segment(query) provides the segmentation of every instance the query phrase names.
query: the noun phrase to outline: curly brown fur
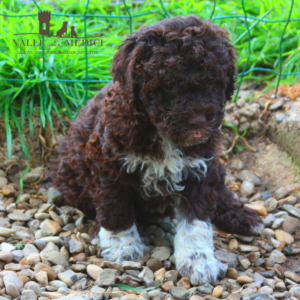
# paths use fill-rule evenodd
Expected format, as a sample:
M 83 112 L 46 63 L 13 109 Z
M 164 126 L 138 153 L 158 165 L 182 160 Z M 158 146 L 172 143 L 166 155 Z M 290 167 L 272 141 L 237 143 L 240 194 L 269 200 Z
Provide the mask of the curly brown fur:
M 186 17 L 178 17 L 164 20 L 152 26 L 144 26 L 135 34 L 125 40 L 114 57 L 112 66 L 113 82 L 109 84 L 87 104 L 61 144 L 59 157 L 53 168 L 53 185 L 76 207 L 82 210 L 88 217 L 96 219 L 96 228 L 100 228 L 100 239 L 110 235 L 121 233 L 128 238 L 137 234 L 134 225 L 137 219 L 146 221 L 144 216 L 157 210 L 161 213 L 170 212 L 174 208 L 181 222 L 178 230 L 194 231 L 201 227 L 210 234 L 209 221 L 213 221 L 224 230 L 239 233 L 250 234 L 261 222 L 257 213 L 245 207 L 235 199 L 224 183 L 225 172 L 218 159 L 218 153 L 222 140 L 220 129 L 223 119 L 225 102 L 230 100 L 234 90 L 236 49 L 230 44 L 226 29 L 191 15 Z M 215 279 L 219 267 L 210 254 L 193 252 L 191 256 L 182 258 L 182 251 L 175 252 L 178 267 L 182 274 L 189 268 L 188 276 L 195 282 L 203 282 Z M 149 184 L 154 190 L 150 192 L 145 188 L 144 175 L 147 170 L 153 172 L 158 176 Z M 116 258 L 108 249 L 118 246 L 106 244 L 104 252 L 110 260 Z M 181 174 L 179 170 L 172 173 L 171 169 L 177 168 L 183 162 L 186 171 Z M 137 253 L 128 248 L 125 257 L 136 257 Z M 163 163 L 167 164 L 162 174 L 158 175 L 158 170 Z M 194 268 L 194 264 L 205 258 L 206 262 Z M 178 233 L 178 240 L 186 238 Z M 169 165 L 165 162 L 169 154 Z M 211 273 L 204 275 L 209 268 Z M 215 269 L 209 267 L 213 262 Z

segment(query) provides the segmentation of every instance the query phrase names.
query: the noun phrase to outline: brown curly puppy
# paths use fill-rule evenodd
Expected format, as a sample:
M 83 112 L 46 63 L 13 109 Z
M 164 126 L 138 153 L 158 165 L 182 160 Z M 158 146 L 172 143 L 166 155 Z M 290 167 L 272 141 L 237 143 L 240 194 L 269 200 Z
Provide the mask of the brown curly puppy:
M 260 227 L 261 221 L 257 213 L 245 207 L 235 199 L 224 183 L 225 169 L 219 164 L 218 155 L 222 139 L 220 128 L 223 118 L 225 102 L 231 99 L 234 90 L 235 50 L 228 40 L 228 34 L 225 29 L 192 15 L 164 20 L 150 27 L 142 26 L 137 34 L 126 39 L 114 57 L 112 66 L 113 82 L 109 84 L 87 104 L 61 144 L 59 159 L 53 170 L 54 185 L 71 203 L 97 222 L 103 258 L 119 261 L 142 258 L 145 249 L 136 227 L 136 222 L 144 221 L 156 211 L 162 214 L 175 211 L 178 222 L 174 245 L 177 268 L 182 275 L 189 276 L 193 284 L 217 280 L 221 266 L 214 256 L 212 221 L 225 231 L 234 233 L 251 234 Z

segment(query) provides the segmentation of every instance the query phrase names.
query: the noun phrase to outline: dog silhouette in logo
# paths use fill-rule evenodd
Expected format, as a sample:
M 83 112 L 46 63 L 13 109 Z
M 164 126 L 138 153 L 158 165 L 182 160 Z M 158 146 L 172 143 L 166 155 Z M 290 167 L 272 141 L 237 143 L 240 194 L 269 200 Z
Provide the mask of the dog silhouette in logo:
M 78 37 L 76 32 L 74 28 L 76 27 L 72 26 L 71 27 L 71 38 L 77 38 Z
M 59 37 L 63 37 L 67 32 L 67 23 L 69 22 L 65 21 L 64 20 L 62 28 L 58 30 L 56 36 Z

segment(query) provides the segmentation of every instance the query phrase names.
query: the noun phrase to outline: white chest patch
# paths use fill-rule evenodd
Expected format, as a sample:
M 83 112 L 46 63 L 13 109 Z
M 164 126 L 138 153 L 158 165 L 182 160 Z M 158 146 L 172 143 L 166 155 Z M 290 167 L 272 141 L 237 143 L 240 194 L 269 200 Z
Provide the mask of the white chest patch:
M 158 181 L 164 181 L 166 184 L 166 188 L 169 193 L 177 191 L 182 191 L 185 187 L 179 184 L 183 180 L 186 178 L 189 173 L 196 177 L 200 182 L 200 175 L 206 175 L 207 167 L 206 163 L 207 159 L 195 158 L 188 156 L 183 156 L 183 153 L 178 148 L 165 138 L 162 138 L 162 147 L 164 154 L 164 158 L 160 160 L 155 160 L 150 157 L 142 157 L 131 154 L 126 155 L 123 159 L 124 162 L 122 167 L 128 173 L 141 172 L 142 189 L 146 196 L 153 196 L 164 195 L 158 185 Z

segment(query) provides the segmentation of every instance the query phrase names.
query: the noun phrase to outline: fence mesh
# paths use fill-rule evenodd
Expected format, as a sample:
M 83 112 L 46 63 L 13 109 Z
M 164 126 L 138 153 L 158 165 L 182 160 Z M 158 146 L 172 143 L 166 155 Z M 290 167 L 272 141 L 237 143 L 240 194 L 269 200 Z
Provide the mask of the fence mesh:
M 241 73 L 237 74 L 238 80 L 238 84 L 235 99 L 237 99 L 244 76 L 254 71 L 270 72 L 277 75 L 275 98 L 277 97 L 278 89 L 282 75 L 290 75 L 299 76 L 300 72 L 282 72 L 283 61 L 282 56 L 282 44 L 288 24 L 293 21 L 300 21 L 300 18 L 290 18 L 294 7 L 294 0 L 290 1 L 288 19 L 271 20 L 263 18 L 269 13 L 267 12 L 260 18 L 248 15 L 245 6 L 245 1 L 241 0 L 244 15 L 234 15 L 214 17 L 214 13 L 216 8 L 216 0 L 214 0 L 214 5 L 210 17 L 211 20 L 229 19 L 238 18 L 244 18 L 248 37 L 248 53 L 246 62 Z M 255 26 L 258 22 L 271 23 L 276 23 L 285 22 L 285 26 L 282 32 L 279 45 L 279 51 L 278 55 L 279 59 L 279 71 L 275 71 L 274 69 L 266 68 L 259 68 L 257 67 L 248 69 L 248 65 L 251 54 L 251 28 Z M 126 0 L 122 0 L 128 14 L 129 15 L 118 15 L 120 16 L 113 15 L 87 14 L 90 0 L 87 1 L 84 14 L 68 14 L 52 13 L 53 16 L 83 17 L 84 21 L 84 39 L 87 40 L 87 17 L 104 17 L 129 19 L 129 30 L 132 34 L 132 28 L 133 18 L 152 13 L 156 13 L 165 18 L 169 18 L 170 15 L 164 5 L 162 0 L 160 0 L 161 10 L 154 10 L 139 14 L 131 14 L 130 10 L 126 3 Z M 88 87 L 89 83 L 104 83 L 110 80 L 89 80 L 87 43 L 85 43 L 85 60 L 86 64 L 85 71 L 85 80 L 75 80 L 55 79 L 47 78 L 42 83 L 43 100 L 45 96 L 45 85 L 47 81 L 68 82 L 85 82 L 85 99 L 88 100 Z M 8 17 L 38 16 L 38 14 L 25 14 L 15 15 L 0 13 L 2 15 Z M 43 43 L 42 49 L 43 65 L 42 64 L 43 71 L 43 75 L 46 76 L 45 69 L 45 47 Z M 32 79 L 0 78 L 0 81 L 29 81 Z M 248 21 L 250 19 L 257 21 L 250 27 Z M 42 10 L 35 0 L 32 0 L 40 12 Z M 44 35 L 42 35 L 42 39 L 44 42 Z
M 285 9 L 288 9 L 288 18 L 284 19 L 272 20 L 266 18 L 272 8 L 264 13 L 259 17 L 252 16 L 247 13 L 244 0 L 240 0 L 244 14 L 235 14 L 223 16 L 214 16 L 215 14 L 217 5 L 216 0 L 214 0 L 212 9 L 210 15 L 210 19 L 215 20 L 220 20 L 243 19 L 247 30 L 234 42 L 236 43 L 246 35 L 248 36 L 247 58 L 241 73 L 237 74 L 238 84 L 235 99 L 237 99 L 244 77 L 248 74 L 255 71 L 263 72 L 263 74 L 272 73 L 277 75 L 275 96 L 277 98 L 278 88 L 283 75 L 299 76 L 300 72 L 282 72 L 283 68 L 283 43 L 285 33 L 290 22 L 300 21 L 300 18 L 291 18 L 294 7 L 294 0 L 289 1 Z M 46 96 L 47 98 L 46 84 L 52 82 L 79 83 L 84 83 L 84 99 L 88 101 L 88 92 L 89 84 L 102 83 L 108 82 L 111 80 L 103 79 L 97 80 L 89 79 L 89 64 L 87 36 L 87 20 L 91 17 L 116 18 L 129 20 L 129 32 L 132 33 L 133 29 L 133 20 L 144 15 L 153 14 L 158 14 L 164 18 L 170 18 L 171 15 L 166 8 L 162 0 L 159 0 L 160 5 L 160 9 L 151 10 L 141 13 L 137 13 L 133 14 L 130 9 L 125 0 L 122 0 L 122 3 L 115 5 L 123 5 L 128 15 L 90 14 L 87 13 L 91 0 L 87 0 L 85 7 L 84 14 L 56 13 L 52 13 L 53 16 L 68 17 L 82 17 L 84 21 L 85 58 L 85 75 L 84 79 L 55 79 L 47 77 L 45 54 L 45 44 L 42 42 L 42 69 L 43 81 L 37 83 L 36 79 L 26 78 L 23 75 L 22 78 L 0 78 L 0 81 L 15 82 L 26 82 L 35 81 L 34 84 L 42 85 L 41 92 L 42 98 L 40 104 L 40 110 L 45 110 Z M 249 61 L 252 54 L 251 47 L 251 29 L 256 26 L 259 22 L 268 23 L 286 23 L 280 37 L 278 48 L 279 70 L 275 72 L 274 68 L 249 67 Z M 10 109 L 11 101 L 4 101 L 0 98 L 0 114 L 4 111 L 5 119 L 7 145 L 9 157 L 11 159 L 12 138 L 11 129 L 11 123 L 17 127 L 20 137 L 23 151 L 28 159 L 28 165 L 20 180 L 21 191 L 23 191 L 23 178 L 30 168 L 30 155 L 23 136 L 24 116 L 22 116 L 23 110 L 23 105 L 26 105 L 26 101 L 22 102 L 21 117 L 21 124 L 18 120 L 14 109 Z M 0 12 L 0 15 L 7 18 L 26 17 L 33 17 L 38 18 L 38 13 L 24 14 L 11 14 Z M 43 11 L 36 0 L 32 0 L 39 11 Z M 14 94 L 14 99 L 22 89 Z M 254 20 L 251 26 L 249 24 L 249 20 Z M 44 127 L 45 120 L 41 122 Z M 44 34 L 41 41 L 45 40 Z M 32 132 L 32 124 L 29 123 Z M 0 62 L 0 70 L 1 68 L 1 60 Z M 27 93 L 24 98 L 26 100 Z M 300 37 L 300 30 L 298 33 Z

